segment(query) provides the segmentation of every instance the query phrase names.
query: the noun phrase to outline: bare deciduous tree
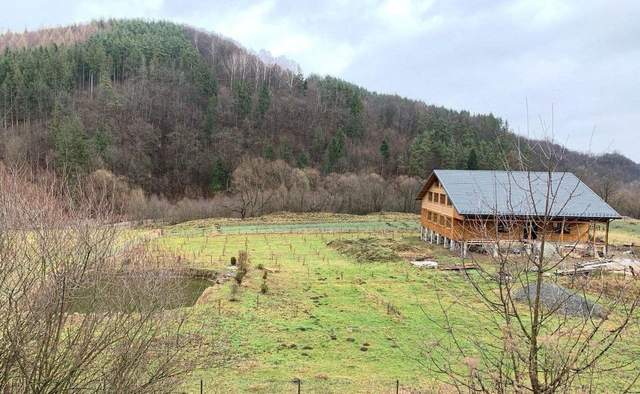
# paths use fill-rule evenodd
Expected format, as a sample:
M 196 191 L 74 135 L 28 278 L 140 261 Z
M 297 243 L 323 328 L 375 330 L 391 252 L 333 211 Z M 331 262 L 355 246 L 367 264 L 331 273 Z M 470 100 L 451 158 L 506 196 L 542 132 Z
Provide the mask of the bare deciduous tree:
M 73 392 L 84 391 L 129 392 L 166 392 L 174 390 L 191 365 L 185 357 L 185 352 L 192 344 L 192 336 L 180 332 L 185 316 L 164 309 L 173 296 L 170 276 L 149 274 L 148 257 L 138 248 L 124 248 L 114 228 L 108 225 L 109 213 L 106 207 L 88 206 L 81 197 L 73 198 L 51 177 L 40 175 L 36 178 L 27 172 L 0 168 L 0 392 Z

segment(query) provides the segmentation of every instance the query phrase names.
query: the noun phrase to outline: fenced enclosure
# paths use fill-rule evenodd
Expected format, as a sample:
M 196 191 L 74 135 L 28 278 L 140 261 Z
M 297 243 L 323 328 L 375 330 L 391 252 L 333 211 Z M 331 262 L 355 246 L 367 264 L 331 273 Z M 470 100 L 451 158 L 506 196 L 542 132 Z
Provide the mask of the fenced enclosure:
M 252 383 L 249 385 L 251 392 L 286 393 L 298 394 L 305 393 L 321 393 L 325 394 L 336 393 L 345 393 L 350 391 L 354 382 L 347 378 L 328 378 L 321 375 L 320 376 L 309 378 L 293 378 L 288 380 L 276 379 L 269 379 L 259 382 Z M 387 394 L 415 393 L 416 389 L 410 385 L 403 383 L 398 379 L 394 380 L 374 380 L 368 384 L 359 388 L 365 392 Z M 193 393 L 205 394 L 210 393 L 228 393 L 231 388 L 209 383 L 206 380 L 200 379 L 189 385 L 188 392 Z

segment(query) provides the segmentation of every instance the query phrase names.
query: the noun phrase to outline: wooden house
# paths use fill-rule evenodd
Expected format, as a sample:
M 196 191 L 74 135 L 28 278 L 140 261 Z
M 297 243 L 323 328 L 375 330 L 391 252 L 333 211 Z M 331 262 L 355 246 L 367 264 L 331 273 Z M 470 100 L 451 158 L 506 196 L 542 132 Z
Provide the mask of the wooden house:
M 587 245 L 606 254 L 610 221 L 621 216 L 572 173 L 563 172 L 482 171 L 460 170 L 434 170 L 416 198 L 421 201 L 421 238 L 426 241 L 439 244 L 466 255 L 468 245 L 479 244 L 489 245 L 497 249 L 501 244 L 517 242 L 527 245 L 536 245 L 543 237 L 546 244 L 567 247 L 574 245 Z M 596 237 L 596 225 L 606 228 L 603 241 Z

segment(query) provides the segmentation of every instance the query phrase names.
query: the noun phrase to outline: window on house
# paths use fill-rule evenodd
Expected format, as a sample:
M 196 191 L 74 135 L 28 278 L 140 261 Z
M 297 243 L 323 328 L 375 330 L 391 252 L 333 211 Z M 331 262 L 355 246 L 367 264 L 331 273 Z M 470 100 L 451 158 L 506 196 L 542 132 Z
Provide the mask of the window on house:
M 443 194 L 438 195 L 441 197 L 439 197 L 440 201 L 441 202 L 439 203 L 444 205 L 446 202 L 446 196 L 447 195 Z
M 441 215 L 439 216 L 440 220 L 439 222 L 441 226 L 444 226 L 445 224 L 445 217 Z
M 559 234 L 570 234 L 571 232 L 571 224 L 567 223 L 563 223 L 559 222 L 561 223 L 554 223 L 553 225 L 554 233 Z
M 427 194 L 427 198 L 429 202 L 432 202 L 433 200 L 433 194 L 432 192 L 428 192 Z
M 498 221 L 497 225 L 497 229 L 498 233 L 509 233 L 509 226 L 503 221 Z
M 451 228 L 452 226 L 452 221 L 450 217 L 447 217 L 446 220 L 446 227 Z
M 427 211 L 427 221 L 431 221 L 432 219 L 432 215 L 431 211 Z
M 432 222 L 437 224 L 438 222 L 438 215 L 437 213 L 433 213 L 432 218 Z
M 452 204 L 451 200 L 447 197 L 446 202 L 447 202 L 447 206 L 452 206 Z

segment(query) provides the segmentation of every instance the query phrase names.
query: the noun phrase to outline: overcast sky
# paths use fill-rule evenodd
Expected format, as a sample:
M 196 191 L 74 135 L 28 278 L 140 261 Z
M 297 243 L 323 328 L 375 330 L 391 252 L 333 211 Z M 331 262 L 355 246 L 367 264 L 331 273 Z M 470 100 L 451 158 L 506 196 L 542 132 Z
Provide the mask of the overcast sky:
M 438 105 L 480 113 L 491 112 L 508 121 L 514 131 L 536 137 L 549 136 L 553 106 L 555 139 L 575 149 L 592 152 L 618 151 L 640 163 L 640 0 L 602 0 L 432 1 L 393 0 L 385 1 L 279 1 L 145 0 L 134 2 L 119 0 L 59 0 L 55 2 L 42 0 L 3 0 L 0 22 L 0 31 L 34 29 L 111 17 L 137 17 L 170 20 L 221 33 L 254 50 L 265 49 L 276 55 L 284 55 L 299 63 L 305 73 L 332 74 L 379 92 L 394 93 Z

